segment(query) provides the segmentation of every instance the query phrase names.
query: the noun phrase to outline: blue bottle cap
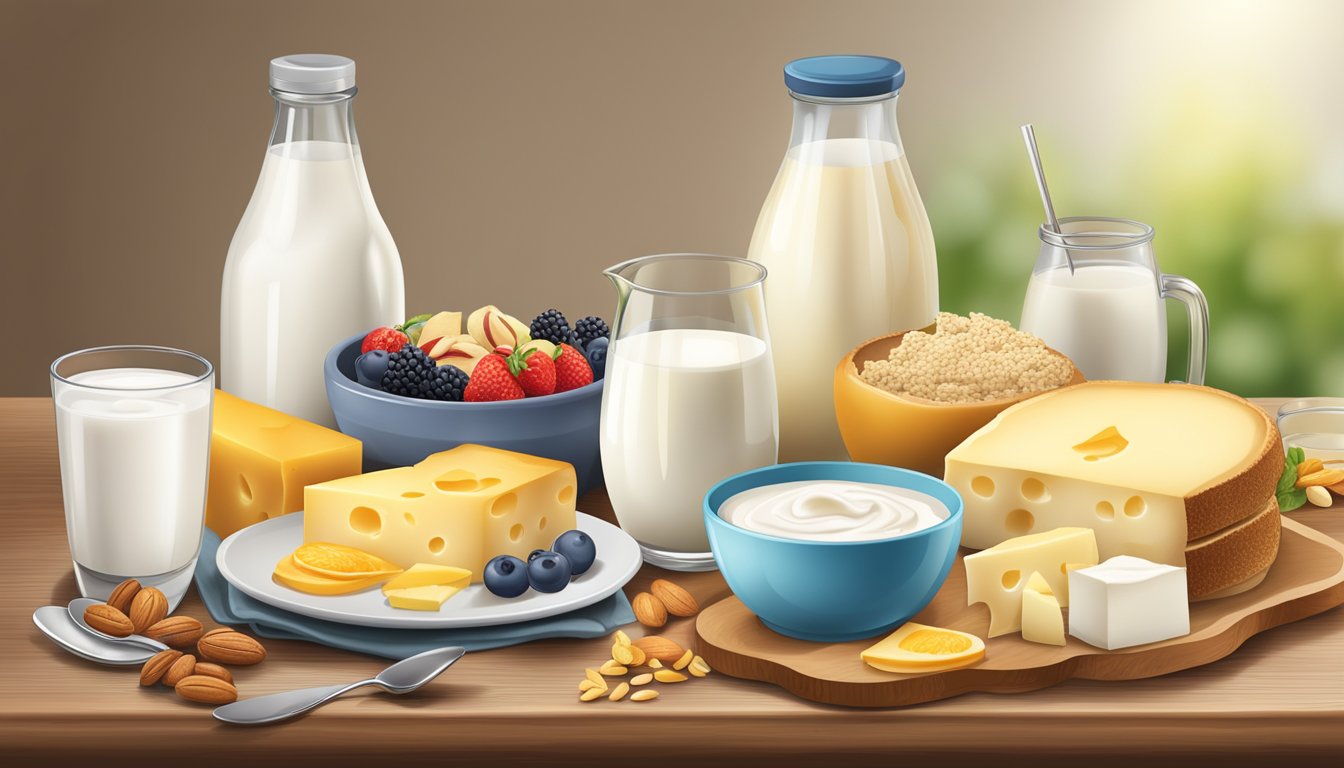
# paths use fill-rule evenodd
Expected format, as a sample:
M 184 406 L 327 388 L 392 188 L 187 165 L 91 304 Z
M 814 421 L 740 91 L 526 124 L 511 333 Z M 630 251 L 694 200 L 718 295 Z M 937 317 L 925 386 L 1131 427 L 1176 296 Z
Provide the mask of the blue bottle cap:
M 800 95 L 828 98 L 858 98 L 878 96 L 899 91 L 905 80 L 905 71 L 900 61 L 878 56 L 854 55 L 832 55 L 797 59 L 784 66 L 785 83 L 789 90 Z

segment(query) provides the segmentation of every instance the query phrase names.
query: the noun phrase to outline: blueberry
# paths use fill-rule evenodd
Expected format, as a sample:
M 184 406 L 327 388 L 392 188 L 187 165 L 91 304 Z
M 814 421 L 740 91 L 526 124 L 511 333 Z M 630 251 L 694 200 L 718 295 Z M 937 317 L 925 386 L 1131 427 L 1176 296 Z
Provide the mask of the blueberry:
M 529 563 L 538 556 L 550 553 L 552 550 L 538 549 L 533 549 L 527 557 L 527 562 Z
M 360 355 L 355 362 L 356 377 L 359 383 L 367 387 L 377 389 L 381 387 L 381 381 L 389 366 L 389 353 L 379 348 Z
M 571 567 L 569 562 L 563 555 L 553 552 L 543 552 L 532 559 L 527 566 L 527 578 L 532 588 L 539 592 L 548 593 L 558 592 L 564 589 L 569 583 L 571 575 Z
M 606 357 L 609 344 L 609 339 L 605 337 L 599 337 L 591 340 L 584 348 L 585 356 L 593 371 L 595 380 L 602 379 L 604 374 Z
M 596 546 L 591 537 L 579 530 L 570 530 L 560 535 L 553 544 L 554 551 L 562 555 L 571 563 L 572 575 L 577 576 L 587 571 L 593 564 L 596 558 Z
M 528 566 L 520 559 L 507 555 L 499 555 L 486 564 L 484 574 L 484 584 L 491 593 L 501 597 L 512 598 L 522 595 L 529 587 Z

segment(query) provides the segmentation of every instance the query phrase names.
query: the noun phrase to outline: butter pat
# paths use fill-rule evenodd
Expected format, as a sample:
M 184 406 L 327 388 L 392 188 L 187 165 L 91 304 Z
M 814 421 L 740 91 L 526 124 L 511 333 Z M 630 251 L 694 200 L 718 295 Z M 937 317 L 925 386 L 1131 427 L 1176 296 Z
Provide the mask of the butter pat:
M 389 590 L 384 588 L 384 593 L 387 597 L 390 605 L 395 608 L 402 609 L 428 611 L 438 611 L 443 603 L 461 591 L 462 586 L 444 585 L 429 585 L 400 589 Z
M 1038 572 L 1048 585 L 1060 606 L 1069 606 L 1069 581 L 1065 575 L 1070 564 L 1095 565 L 1098 561 L 1096 537 L 1091 529 L 1066 527 L 1006 540 L 988 549 L 966 556 L 963 561 L 966 572 L 968 604 L 985 603 L 990 611 L 989 638 L 1019 630 L 1022 625 L 1022 591 L 1032 572 Z
M 1069 634 L 1095 647 L 1111 650 L 1160 641 L 1189 634 L 1189 611 L 1185 568 L 1155 563 L 1132 556 L 1115 556 L 1098 565 L 1069 571 L 1068 577 L 1071 600 L 1069 622 Z
M 362 443 L 355 438 L 217 390 L 214 396 L 209 475 L 205 524 L 223 538 L 245 527 L 303 509 L 304 486 L 361 473 Z
M 1039 572 L 1033 572 L 1023 589 L 1021 622 L 1023 639 L 1032 642 L 1061 646 L 1066 644 L 1064 625 L 1061 607 L 1049 584 Z
M 576 474 L 572 466 L 564 462 L 470 444 L 432 455 L 414 466 L 390 469 L 308 486 L 305 492 L 304 540 L 339 543 L 365 551 L 405 567 L 416 563 L 469 570 L 472 581 L 480 582 L 487 560 L 504 553 L 525 559 L 531 549 L 549 549 L 557 535 L 575 527 Z

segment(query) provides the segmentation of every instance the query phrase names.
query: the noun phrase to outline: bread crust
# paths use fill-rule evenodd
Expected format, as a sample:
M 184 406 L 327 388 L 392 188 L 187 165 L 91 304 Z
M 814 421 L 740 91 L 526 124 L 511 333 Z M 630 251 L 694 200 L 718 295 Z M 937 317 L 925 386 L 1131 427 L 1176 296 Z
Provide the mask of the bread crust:
M 1189 600 L 1198 600 L 1245 581 L 1271 566 L 1277 556 L 1281 532 L 1281 517 L 1277 500 L 1271 497 L 1260 513 L 1223 531 L 1190 543 L 1185 552 Z
M 1264 499 L 1273 496 L 1284 466 L 1284 457 L 1280 434 L 1274 422 L 1263 409 L 1238 396 L 1214 388 L 1185 384 L 1171 384 L 1167 386 L 1195 388 L 1234 400 L 1263 419 L 1266 429 L 1264 442 L 1256 452 L 1256 458 L 1252 463 L 1230 478 L 1218 479 L 1186 498 L 1187 540 L 1191 542 L 1217 532 L 1255 515 L 1263 509 Z

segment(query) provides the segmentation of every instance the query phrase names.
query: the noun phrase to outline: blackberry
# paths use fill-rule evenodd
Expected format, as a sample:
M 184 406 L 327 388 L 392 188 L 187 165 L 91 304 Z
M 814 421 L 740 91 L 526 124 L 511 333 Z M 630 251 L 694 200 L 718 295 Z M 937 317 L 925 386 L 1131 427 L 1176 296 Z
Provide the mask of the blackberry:
M 380 383 L 382 389 L 389 393 L 414 398 L 434 400 L 461 400 L 469 378 L 463 371 L 451 365 L 437 366 L 422 349 L 412 344 L 408 344 L 399 351 L 388 356 L 388 367 Z
M 587 316 L 577 321 L 574 327 L 575 333 L 585 349 L 590 342 L 598 338 L 610 338 L 610 329 L 603 319 L 597 316 Z
M 575 333 L 570 327 L 567 320 L 559 310 L 553 308 L 545 311 L 532 320 L 530 327 L 530 334 L 533 339 L 544 339 L 556 345 L 563 343 L 579 348 L 579 339 Z

